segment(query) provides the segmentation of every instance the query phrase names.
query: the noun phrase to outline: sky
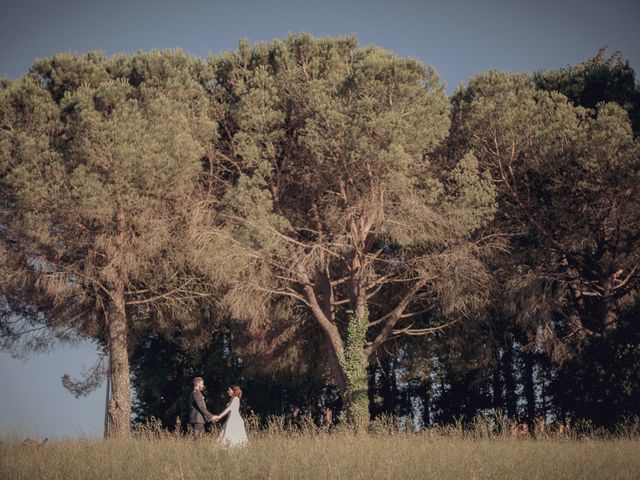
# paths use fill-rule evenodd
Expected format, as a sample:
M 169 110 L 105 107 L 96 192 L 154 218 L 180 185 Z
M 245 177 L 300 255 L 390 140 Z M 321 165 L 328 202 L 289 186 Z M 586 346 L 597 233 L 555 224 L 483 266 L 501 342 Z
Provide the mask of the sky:
M 238 0 L 228 1 L 176 0 L 44 1 L 22 0 L 3 5 L 0 20 L 0 75 L 15 79 L 25 74 L 35 59 L 67 51 L 82 53 L 98 49 L 110 55 L 117 52 L 134 53 L 140 50 L 179 48 L 201 57 L 233 49 L 242 37 L 257 42 L 286 37 L 288 33 L 307 32 L 317 36 L 356 35 L 361 45 L 375 44 L 404 56 L 415 57 L 435 68 L 450 94 L 474 74 L 492 69 L 522 72 L 560 68 L 592 58 L 605 45 L 609 54 L 620 50 L 636 71 L 640 70 L 640 2 L 629 0 L 590 1 L 566 0 L 450 0 L 446 1 L 410 0 Z M 5 352 L 0 353 L 0 437 L 16 430 L 32 438 L 72 436 L 101 436 L 104 418 L 105 385 L 86 397 L 76 399 L 62 387 L 61 378 L 65 373 L 78 377 L 83 366 L 90 367 L 97 359 L 97 348 L 89 343 L 73 347 L 63 346 L 48 354 L 31 355 L 26 359 L 17 359 Z

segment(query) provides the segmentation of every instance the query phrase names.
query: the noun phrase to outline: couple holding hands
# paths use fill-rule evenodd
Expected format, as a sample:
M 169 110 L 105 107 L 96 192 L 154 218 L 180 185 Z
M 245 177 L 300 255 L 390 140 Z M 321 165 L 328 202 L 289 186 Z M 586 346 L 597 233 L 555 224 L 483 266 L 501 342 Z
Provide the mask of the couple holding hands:
M 195 377 L 193 380 L 193 390 L 190 394 L 189 399 L 189 423 L 197 437 L 205 433 L 204 422 L 215 422 L 226 417 L 222 430 L 217 440 L 218 443 L 228 446 L 239 446 L 247 443 L 247 437 L 244 422 L 239 412 L 240 402 L 242 395 L 242 391 L 239 386 L 233 385 L 227 389 L 230 400 L 226 408 L 218 415 L 213 415 L 207 410 L 202 392 L 205 389 L 203 377 Z

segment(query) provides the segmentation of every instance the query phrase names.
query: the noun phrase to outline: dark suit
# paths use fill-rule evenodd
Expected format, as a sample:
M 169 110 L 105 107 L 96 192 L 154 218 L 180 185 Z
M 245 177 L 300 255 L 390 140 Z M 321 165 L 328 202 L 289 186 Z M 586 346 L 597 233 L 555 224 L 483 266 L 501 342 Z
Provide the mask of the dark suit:
M 205 431 L 204 426 L 205 422 L 212 420 L 213 415 L 207 410 L 202 393 L 198 390 L 194 390 L 190 393 L 189 400 L 189 423 L 196 434 L 203 434 Z

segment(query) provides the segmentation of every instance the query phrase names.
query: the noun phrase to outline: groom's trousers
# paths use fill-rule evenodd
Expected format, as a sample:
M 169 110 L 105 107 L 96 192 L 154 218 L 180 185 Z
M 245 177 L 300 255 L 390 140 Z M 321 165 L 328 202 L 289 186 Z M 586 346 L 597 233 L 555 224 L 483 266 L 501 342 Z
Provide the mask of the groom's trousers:
M 204 435 L 205 433 L 205 427 L 203 423 L 192 423 L 194 424 L 190 424 L 192 428 L 194 436 L 198 437 Z

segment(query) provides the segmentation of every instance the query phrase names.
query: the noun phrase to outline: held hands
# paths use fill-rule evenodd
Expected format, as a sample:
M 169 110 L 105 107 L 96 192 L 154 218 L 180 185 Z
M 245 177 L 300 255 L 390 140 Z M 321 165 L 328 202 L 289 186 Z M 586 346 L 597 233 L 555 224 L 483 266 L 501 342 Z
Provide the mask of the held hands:
M 211 422 L 215 423 L 216 422 L 218 421 L 220 417 L 217 415 L 213 415 L 211 418 Z

